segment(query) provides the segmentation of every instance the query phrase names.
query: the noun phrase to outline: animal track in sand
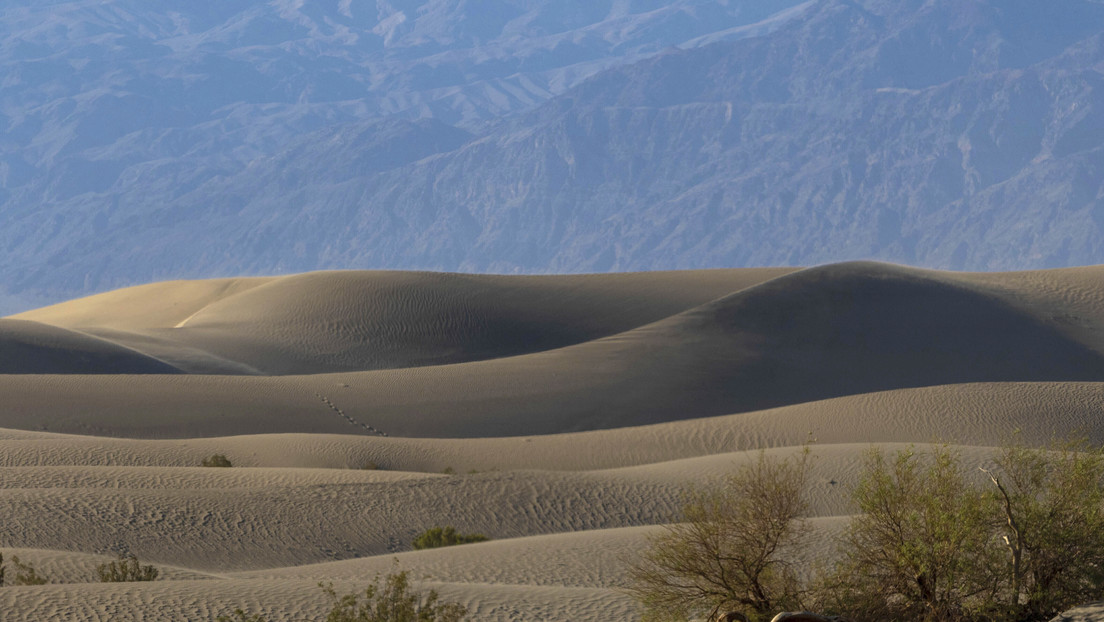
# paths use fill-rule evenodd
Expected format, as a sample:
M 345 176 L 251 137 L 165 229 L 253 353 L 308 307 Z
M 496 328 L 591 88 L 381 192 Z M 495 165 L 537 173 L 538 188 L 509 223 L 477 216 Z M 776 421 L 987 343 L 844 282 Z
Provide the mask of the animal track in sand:
M 388 434 L 356 419 L 350 416 L 337 406 L 327 397 L 319 393 L 314 393 L 324 404 L 351 424 L 359 426 L 372 433 L 382 437 L 388 436 Z

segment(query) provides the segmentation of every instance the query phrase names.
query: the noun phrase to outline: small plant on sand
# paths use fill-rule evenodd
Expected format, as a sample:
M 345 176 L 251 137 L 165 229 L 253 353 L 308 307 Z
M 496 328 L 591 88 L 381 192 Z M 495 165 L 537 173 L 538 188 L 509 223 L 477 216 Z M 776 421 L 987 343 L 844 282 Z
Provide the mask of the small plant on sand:
M 267 622 L 263 616 L 259 614 L 250 615 L 239 608 L 229 615 L 224 614 L 217 617 L 216 622 Z
M 467 616 L 467 609 L 456 602 L 441 602 L 438 593 L 432 590 L 423 595 L 411 588 L 407 571 L 391 572 L 381 581 L 380 576 L 360 595 L 354 593 L 342 596 L 338 596 L 331 585 L 320 585 L 333 602 L 333 607 L 326 618 L 326 622 L 461 622 Z
M 18 556 L 12 556 L 12 562 L 16 572 L 11 584 L 18 586 L 28 586 L 43 585 L 48 583 L 48 579 L 40 574 L 28 563 L 22 563 Z
M 420 550 L 487 541 L 489 538 L 481 534 L 458 534 L 453 526 L 431 528 L 420 534 L 412 541 L 412 545 L 416 550 Z
M 121 557 L 116 561 L 99 565 L 96 570 L 97 579 L 101 582 L 130 582 L 155 581 L 159 574 L 158 569 L 150 565 L 141 566 L 136 556 L 132 556 Z
M 360 468 L 363 470 L 379 470 L 380 468 L 376 462 L 372 461 L 368 461 Z
M 207 467 L 231 467 L 232 465 L 231 461 L 223 454 L 215 454 L 203 459 L 200 466 Z
M 442 472 L 444 474 L 448 475 L 452 475 L 456 473 L 455 469 L 451 466 L 447 466 Z

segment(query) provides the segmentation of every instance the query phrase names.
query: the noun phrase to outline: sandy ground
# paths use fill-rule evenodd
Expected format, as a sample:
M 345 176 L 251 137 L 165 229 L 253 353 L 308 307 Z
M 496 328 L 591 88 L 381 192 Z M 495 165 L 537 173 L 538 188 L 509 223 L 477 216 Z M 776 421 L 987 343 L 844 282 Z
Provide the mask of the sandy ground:
M 811 442 L 810 517 L 825 555 L 854 509 L 849 496 L 869 448 L 949 443 L 970 466 L 990 463 L 995 447 L 1015 437 L 1033 445 L 1076 434 L 1104 444 L 1104 268 L 996 274 L 941 273 L 864 262 L 805 269 L 734 270 L 552 277 L 502 277 L 385 272 L 330 272 L 289 277 L 160 283 L 102 294 L 0 320 L 0 552 L 33 564 L 51 584 L 0 588 L 2 620 L 210 620 L 237 607 L 280 621 L 323 619 L 329 603 L 318 582 L 332 582 L 339 592 L 361 589 L 379 574 L 403 567 L 422 586 L 469 606 L 474 620 L 636 620 L 635 604 L 623 591 L 626 565 L 677 512 L 685 489 L 715 482 L 760 453 L 789 456 Z M 103 584 L 94 582 L 95 567 L 126 553 L 162 570 L 153 583 Z M 412 551 L 413 536 L 438 524 L 490 536 L 489 542 L 428 551 Z M 227 455 L 234 468 L 202 468 L 199 462 L 215 453 Z M 1088 607 L 1069 619 L 1103 619 Z

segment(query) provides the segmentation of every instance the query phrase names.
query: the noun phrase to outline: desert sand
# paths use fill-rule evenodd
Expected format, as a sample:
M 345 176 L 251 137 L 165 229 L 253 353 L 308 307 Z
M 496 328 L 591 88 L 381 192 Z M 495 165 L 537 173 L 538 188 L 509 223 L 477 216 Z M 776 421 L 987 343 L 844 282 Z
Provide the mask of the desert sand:
M 420 585 L 469 606 L 473 620 L 629 620 L 639 618 L 633 601 L 623 593 L 626 562 L 677 514 L 683 490 L 717 480 L 763 450 L 785 457 L 813 443 L 810 514 L 823 553 L 854 510 L 848 498 L 869 448 L 949 443 L 971 464 L 983 465 L 1012 436 L 1037 445 L 1074 434 L 1104 444 L 1104 267 L 994 274 L 948 273 L 872 263 L 846 263 L 818 267 L 561 276 L 491 276 L 390 272 L 328 272 L 281 277 L 156 283 L 102 294 L 0 319 L 0 552 L 32 563 L 51 584 L 0 588 L 3 620 L 211 620 L 238 607 L 276 621 L 324 619 L 328 601 L 318 582 L 349 592 L 396 568 L 408 569 Z M 121 554 L 133 554 L 162 571 L 151 583 L 94 583 L 94 567 Z M 491 542 L 413 552 L 413 536 L 436 524 L 486 534 Z M 233 468 L 202 468 L 200 461 L 217 452 L 230 458 Z

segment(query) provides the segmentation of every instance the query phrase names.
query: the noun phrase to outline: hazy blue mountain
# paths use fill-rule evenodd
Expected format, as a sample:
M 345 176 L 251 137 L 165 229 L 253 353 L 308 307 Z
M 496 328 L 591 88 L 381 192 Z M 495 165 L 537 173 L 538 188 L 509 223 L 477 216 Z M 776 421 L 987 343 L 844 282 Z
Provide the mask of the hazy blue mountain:
M 1030 268 L 1104 262 L 1104 3 L 1087 0 L 820 0 L 809 2 L 697 0 L 440 0 L 356 2 L 65 2 L 25 2 L 0 10 L 0 257 L 0 281 L 12 296 L 57 298 L 151 279 L 352 267 L 422 268 L 481 271 L 574 271 L 812 263 L 866 257 L 944 268 Z
M 147 279 L 206 272 L 209 253 L 236 253 L 226 245 L 234 231 L 253 231 L 259 223 L 201 223 L 199 214 L 183 214 L 172 204 L 208 182 L 230 177 L 244 179 L 260 167 L 286 162 L 283 180 L 310 195 L 306 166 L 332 169 L 337 177 L 359 177 L 457 146 L 458 126 L 471 130 L 509 114 L 534 107 L 604 69 L 636 61 L 674 46 L 690 47 L 767 32 L 795 16 L 798 0 L 376 0 L 333 0 L 318 2 L 217 0 L 169 1 L 165 0 L 49 1 L 13 0 L 0 7 L 0 241 L 2 283 L 11 295 L 53 297 Z M 119 262 L 129 253 L 162 246 L 162 240 L 127 240 L 127 236 L 176 221 L 192 222 L 211 244 L 200 244 L 193 231 L 177 231 L 191 249 L 132 267 Z M 195 197 L 222 212 L 235 209 L 219 196 Z M 323 163 L 310 159 L 331 147 L 342 160 Z M 295 219 L 292 213 L 267 217 Z M 374 127 L 387 136 L 372 137 Z

